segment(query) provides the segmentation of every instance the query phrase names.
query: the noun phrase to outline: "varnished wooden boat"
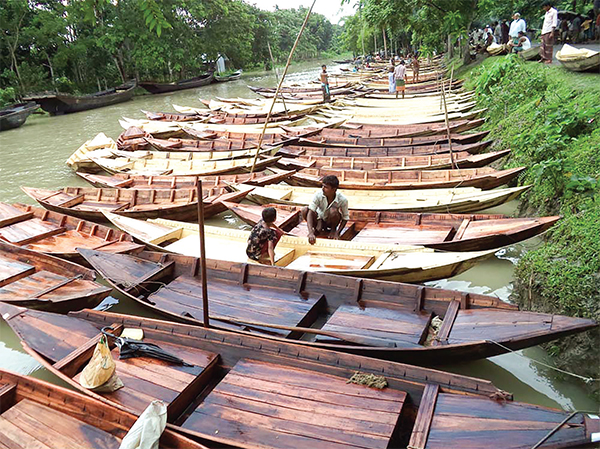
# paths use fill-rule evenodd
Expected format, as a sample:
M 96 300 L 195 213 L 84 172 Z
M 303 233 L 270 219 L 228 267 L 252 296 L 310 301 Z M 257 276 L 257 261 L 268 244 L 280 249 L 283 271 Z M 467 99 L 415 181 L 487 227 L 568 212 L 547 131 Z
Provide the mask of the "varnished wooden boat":
M 420 245 L 446 251 L 478 251 L 498 248 L 516 243 L 535 236 L 548 229 L 561 218 L 557 216 L 534 218 L 512 218 L 502 215 L 421 214 L 394 212 L 379 212 L 351 210 L 347 229 L 343 233 L 343 239 L 369 243 L 391 243 L 403 245 Z M 306 224 L 301 217 L 302 206 L 292 206 L 277 204 L 272 204 L 277 210 L 276 224 L 283 230 L 293 235 L 306 237 L 309 233 Z M 258 205 L 224 202 L 227 207 L 249 225 L 254 226 L 261 218 L 263 207 Z
M 51 256 L 10 244 L 0 239 L 0 302 L 26 307 L 53 311 L 60 313 L 96 306 L 109 295 L 111 289 L 94 282 L 96 278 L 95 272 L 76 264 Z
M 342 190 L 343 194 L 348 198 L 350 210 L 393 211 L 410 212 L 470 213 L 493 207 L 514 199 L 531 186 L 524 186 L 486 191 L 471 187 L 462 188 L 403 191 Z M 242 184 L 234 185 L 230 188 L 242 190 L 252 190 L 247 198 L 259 204 L 273 203 L 295 205 L 309 205 L 317 188 L 274 185 L 263 187 L 246 186 Z
M 276 166 L 283 169 L 292 168 L 325 168 L 343 170 L 380 170 L 389 171 L 412 170 L 435 170 L 456 168 L 476 168 L 485 166 L 509 154 L 511 149 L 501 151 L 478 154 L 473 155 L 466 151 L 447 153 L 416 156 L 383 156 L 361 157 L 326 156 L 316 156 L 312 155 L 289 158 L 283 157 L 277 161 Z
M 37 379 L 0 369 L 0 441 L 3 448 L 36 448 L 40 449 L 63 448 L 94 449 L 118 449 L 123 439 L 138 417 L 133 414 L 72 390 Z M 170 429 L 165 429 L 160 439 L 158 449 L 207 449 L 205 446 Z
M 374 124 L 353 124 L 343 123 L 337 128 L 324 128 L 321 133 L 322 136 L 327 137 L 339 136 L 344 137 L 383 138 L 394 137 L 414 137 L 421 136 L 442 135 L 447 133 L 447 127 L 443 124 L 436 124 L 434 123 L 428 124 L 396 125 Z M 455 120 L 449 122 L 450 131 L 455 133 L 467 131 L 477 128 L 486 122 L 484 118 L 470 120 Z M 287 132 L 287 127 L 283 127 Z
M 0 312 L 20 338 L 26 350 L 51 371 L 73 387 L 82 390 L 78 382 L 78 372 L 89 359 L 102 327 L 111 326 L 113 335 L 120 335 L 123 328 L 142 328 L 144 341 L 156 344 L 195 366 L 183 367 L 144 357 L 117 361 L 117 372 L 124 381 L 125 387 L 113 394 L 100 394 L 85 390 L 86 394 L 125 411 L 139 414 L 148 401 L 159 398 L 168 404 L 168 428 L 202 440 L 209 446 L 244 448 L 362 448 L 411 447 L 417 449 L 461 447 L 495 448 L 500 438 L 505 449 L 515 449 L 533 446 L 568 416 L 567 412 L 515 402 L 510 394 L 496 388 L 491 382 L 438 371 L 315 348 L 303 347 L 284 342 L 201 327 L 104 312 L 89 311 L 63 316 L 0 305 Z M 590 433 L 598 431 L 598 421 L 585 416 L 576 417 L 554 435 L 546 447 L 565 447 L 590 443 Z M 347 382 L 357 372 L 384 376 L 388 386 L 382 390 Z M 465 422 L 458 430 L 452 423 Z M 56 332 L 57 327 L 69 332 Z
M 481 168 L 433 170 L 405 170 L 397 171 L 336 169 L 328 168 L 305 168 L 293 174 L 284 181 L 289 185 L 304 187 L 321 187 L 323 176 L 334 175 L 338 177 L 341 189 L 381 190 L 401 190 L 440 189 L 456 187 L 475 187 L 488 190 L 507 184 L 524 171 L 527 167 L 519 167 L 500 171 L 487 167 Z
M 53 115 L 59 115 L 78 112 L 112 105 L 127 101 L 132 99 L 136 83 L 132 82 L 114 88 L 88 95 L 80 96 L 57 93 L 51 93 L 39 95 L 31 95 L 23 100 L 36 102 L 44 110 Z
M 17 128 L 23 125 L 28 117 L 40 106 L 34 102 L 28 102 L 26 103 L 18 103 L 0 109 L 0 131 L 2 131 Z
M 600 52 L 593 50 L 582 48 L 576 48 L 564 43 L 562 48 L 557 52 L 556 57 L 563 67 L 571 71 L 582 72 L 589 71 L 593 71 L 597 72 L 600 71 Z
M 197 201 L 196 188 L 178 189 L 120 189 L 73 187 L 66 187 L 60 190 L 54 190 L 20 187 L 23 191 L 46 209 L 86 220 L 97 221 L 105 221 L 102 211 L 108 211 L 131 217 L 142 218 L 155 218 L 159 217 L 193 221 L 197 219 Z M 227 209 L 220 201 L 240 201 L 246 196 L 248 192 L 228 192 L 226 188 L 203 188 L 203 200 L 205 213 L 208 218 Z
M 179 139 L 175 138 L 167 139 L 159 139 L 146 137 L 145 140 L 148 144 L 148 148 L 156 150 L 160 152 L 215 152 L 217 157 L 222 152 L 228 152 L 244 150 L 257 150 L 258 139 L 239 140 L 235 139 L 220 139 L 222 138 L 200 140 L 192 139 Z M 274 135 L 264 137 L 262 144 L 265 148 L 270 148 L 278 145 L 287 144 L 291 144 L 299 141 L 298 137 L 286 138 Z
M 277 245 L 275 251 L 275 265 L 300 270 L 333 273 L 367 278 L 396 280 L 404 282 L 422 282 L 451 277 L 467 270 L 480 261 L 491 256 L 493 252 L 487 251 L 454 253 L 448 252 L 436 252 L 431 249 L 415 246 L 402 246 L 390 244 L 376 244 L 338 240 L 319 239 L 314 245 L 310 245 L 305 237 L 283 236 Z M 155 250 L 194 256 L 199 256 L 199 246 L 198 225 L 168 220 L 143 221 L 106 213 L 107 218 L 117 227 Z M 226 261 L 255 263 L 247 257 L 246 253 L 249 231 L 209 226 L 205 226 L 207 257 Z
M 146 189 L 169 189 L 196 188 L 198 177 L 194 176 L 153 176 L 120 174 L 116 174 L 109 176 L 77 172 L 76 174 L 81 178 L 98 188 L 123 188 Z M 203 184 L 203 188 L 215 188 L 226 187 L 233 183 L 242 183 L 258 186 L 262 186 L 279 183 L 283 181 L 294 173 L 294 170 L 277 170 L 277 172 L 269 172 L 265 171 L 234 175 L 204 176 L 200 178 Z
M 21 247 L 70 260 L 79 263 L 84 262 L 77 252 L 76 248 L 96 249 L 116 253 L 131 253 L 140 251 L 145 247 L 134 242 L 131 236 L 118 230 L 41 208 L 23 204 L 11 204 L 0 203 L 0 239 Z
M 432 365 L 450 361 L 487 357 L 505 352 L 504 346 L 518 349 L 598 327 L 594 320 L 520 311 L 496 298 L 483 295 L 468 295 L 455 291 L 377 281 L 355 280 L 345 283 L 334 276 L 310 275 L 296 271 L 286 274 L 276 267 L 261 267 L 211 260 L 207 268 L 209 312 L 213 326 L 242 333 L 260 334 L 274 339 L 390 360 Z M 201 281 L 192 274 L 195 257 L 165 256 L 160 253 L 145 252 L 137 256 L 112 255 L 83 249 L 82 254 L 112 286 L 139 304 L 173 320 L 200 325 L 203 319 Z M 431 321 L 434 316 L 442 322 L 438 332 L 433 331 Z M 150 275 L 156 286 L 146 281 Z
M 67 159 L 66 164 L 74 170 L 99 170 L 95 163 L 88 158 L 88 155 L 93 153 L 99 156 L 101 154 L 111 157 L 118 148 L 116 143 L 112 138 L 108 137 L 103 133 L 100 133 L 92 139 L 85 142 Z
M 208 111 L 203 115 L 187 113 L 170 113 L 143 111 L 149 120 L 171 122 L 196 122 L 212 124 L 231 124 L 229 125 L 243 124 L 264 123 L 266 114 L 257 116 L 253 114 L 240 114 L 234 115 L 226 113 L 211 113 Z M 307 113 L 298 113 L 300 114 L 280 115 L 282 114 L 275 115 L 270 118 L 269 122 L 280 122 L 303 118 Z
M 212 72 L 199 76 L 171 83 L 141 82 L 138 85 L 153 94 L 157 94 L 182 90 L 199 87 L 210 84 L 214 80 L 214 76 Z

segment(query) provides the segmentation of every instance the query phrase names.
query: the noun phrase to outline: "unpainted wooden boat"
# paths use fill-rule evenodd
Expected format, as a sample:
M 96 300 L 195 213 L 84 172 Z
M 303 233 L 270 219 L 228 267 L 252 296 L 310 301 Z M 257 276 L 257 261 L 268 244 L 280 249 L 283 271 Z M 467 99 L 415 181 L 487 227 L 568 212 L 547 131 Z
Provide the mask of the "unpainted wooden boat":
M 131 236 L 118 230 L 41 208 L 23 204 L 12 204 L 0 203 L 0 239 L 21 247 L 80 263 L 85 262 L 77 252 L 76 248 L 94 249 L 116 253 L 132 253 L 140 251 L 145 247 L 134 242 Z
M 464 252 L 457 253 L 445 252 L 436 252 L 432 249 L 416 246 L 402 246 L 390 244 L 377 244 L 339 240 L 319 239 L 314 245 L 310 245 L 305 237 L 283 236 L 277 245 L 275 251 L 275 265 L 305 271 L 314 271 L 377 279 L 390 279 L 405 282 L 423 282 L 451 277 L 467 270 L 479 262 L 491 256 L 494 251 Z M 153 249 L 191 256 L 199 256 L 199 244 L 198 225 L 168 220 L 143 221 L 106 213 L 106 217 L 117 227 Z M 209 226 L 205 226 L 207 258 L 236 262 L 255 263 L 245 255 L 250 231 Z
M 510 47 L 506 44 L 499 44 L 493 43 L 487 47 L 486 50 L 491 56 L 495 56 L 504 55 L 510 52 Z
M 466 151 L 455 152 L 436 155 L 435 154 L 416 156 L 390 156 L 354 157 L 332 156 L 318 156 L 312 155 L 289 158 L 283 157 L 276 163 L 277 167 L 285 169 L 290 168 L 325 168 L 343 170 L 373 170 L 380 171 L 423 170 L 431 170 L 450 169 L 454 167 L 463 169 L 483 167 L 509 154 L 511 149 L 501 151 L 478 154 L 473 155 Z
M 340 190 L 348 200 L 350 210 L 391 211 L 410 212 L 470 213 L 497 206 L 517 197 L 531 186 L 520 186 L 522 187 L 507 188 L 484 191 L 471 187 L 448 189 L 438 189 L 403 191 L 344 190 Z M 259 204 L 275 203 L 293 205 L 309 205 L 318 188 L 286 186 L 281 184 L 264 187 L 245 186 L 243 183 L 229 186 L 237 190 L 253 190 L 248 194 L 248 199 Z
M 153 121 L 176 122 L 190 122 L 197 123 L 241 125 L 248 124 L 264 123 L 266 115 L 244 114 L 214 113 L 208 111 L 203 115 L 184 113 L 171 113 L 143 111 L 148 119 Z M 268 122 L 282 122 L 290 120 L 299 119 L 305 117 L 307 113 L 299 113 L 297 114 L 283 115 L 279 114 L 272 116 Z
M 52 93 L 28 96 L 23 100 L 36 102 L 44 110 L 52 115 L 60 115 L 68 113 L 74 113 L 97 108 L 109 106 L 127 101 L 132 99 L 136 83 L 133 81 L 114 88 L 88 95 L 80 96 L 68 94 Z
M 117 372 L 126 386 L 113 394 L 100 394 L 85 390 L 86 394 L 122 410 L 139 414 L 150 400 L 159 399 L 168 403 L 168 428 L 219 447 L 278 449 L 283 447 L 340 448 L 361 448 L 410 447 L 424 449 L 469 445 L 481 448 L 494 448 L 500 438 L 505 449 L 531 447 L 569 416 L 568 412 L 515 402 L 510 394 L 498 389 L 488 381 L 349 354 L 301 346 L 254 336 L 139 317 L 89 310 L 64 316 L 0 305 L 0 312 L 20 338 L 27 351 L 57 376 L 79 390 L 78 372 L 89 359 L 103 327 L 111 325 L 113 335 L 119 336 L 125 328 L 142 329 L 145 342 L 156 344 L 194 366 L 180 366 L 145 357 L 117 360 Z M 598 431 L 598 419 L 579 414 L 552 436 L 547 447 L 564 447 L 589 443 L 592 433 Z M 381 390 L 347 381 L 357 372 L 385 377 L 387 387 Z M 457 430 L 455 422 L 466 423 Z
M 214 81 L 214 76 L 212 72 L 199 76 L 171 83 L 141 82 L 138 85 L 153 94 L 157 94 L 182 90 L 204 86 L 209 84 Z
M 26 103 L 18 103 L 0 109 L 0 131 L 2 131 L 17 128 L 23 125 L 28 117 L 40 106 L 34 102 L 28 102 Z
M 579 72 L 590 71 L 594 71 L 598 72 L 600 69 L 600 52 L 594 50 L 582 48 L 576 48 L 565 43 L 562 48 L 557 52 L 556 57 L 559 62 L 568 70 Z
M 242 74 L 242 70 L 238 70 L 232 73 L 223 75 L 215 74 L 215 80 L 218 82 L 225 82 L 232 81 L 240 79 Z
M 63 313 L 88 307 L 93 308 L 109 295 L 112 290 L 95 282 L 96 276 L 94 271 L 68 261 L 10 244 L 0 239 L 0 301 L 9 304 Z
M 97 155 L 103 154 L 108 157 L 112 157 L 114 151 L 118 150 L 116 142 L 112 138 L 108 137 L 103 133 L 100 133 L 92 139 L 85 142 L 67 159 L 66 164 L 76 171 L 81 170 L 87 171 L 90 170 L 99 170 L 95 163 L 88 158 L 88 155 L 93 152 Z
M 243 140 L 218 138 L 201 140 L 191 139 L 179 139 L 175 138 L 165 139 L 159 139 L 147 137 L 145 139 L 148 144 L 148 148 L 161 152 L 215 152 L 217 157 L 222 152 L 228 152 L 246 150 L 256 150 L 258 141 L 253 139 Z M 299 141 L 298 137 L 285 138 L 275 135 L 271 135 L 264 138 L 262 144 L 266 150 L 278 145 L 295 143 Z
M 351 210 L 349 220 L 342 234 L 343 239 L 367 243 L 411 245 L 420 245 L 446 251 L 478 251 L 498 248 L 516 243 L 543 233 L 561 218 L 557 216 L 534 218 L 510 218 L 504 215 L 428 214 L 393 212 L 382 212 Z M 270 204 L 278 210 L 276 224 L 284 231 L 294 236 L 307 237 L 308 229 L 301 216 L 302 206 L 293 206 L 277 204 Z M 263 206 L 224 202 L 227 207 L 245 222 L 253 227 L 261 218 Z
M 321 187 L 323 176 L 334 175 L 339 179 L 340 188 L 356 190 L 396 190 L 442 189 L 456 187 L 476 187 L 486 191 L 509 183 L 522 173 L 527 167 L 520 167 L 504 170 L 497 170 L 487 167 L 482 168 L 423 170 L 403 170 L 399 171 L 338 169 L 326 168 L 305 168 L 293 174 L 284 181 L 291 186 L 311 187 Z
M 192 221 L 197 219 L 197 199 L 196 188 L 178 189 L 121 189 L 74 187 L 68 187 L 58 190 L 42 189 L 26 187 L 20 187 L 26 194 L 48 210 L 53 211 L 91 221 L 106 221 L 102 211 L 107 211 L 131 217 L 143 218 L 156 218 L 161 217 Z M 203 196 L 204 212 L 207 217 L 223 212 L 226 208 L 220 201 L 241 201 L 249 192 L 229 192 L 226 188 L 209 188 L 203 189 Z
M 123 188 L 146 189 L 169 189 L 196 188 L 198 179 L 198 176 L 155 176 L 120 174 L 116 174 L 108 176 L 77 172 L 78 176 L 98 188 Z M 232 175 L 226 175 L 206 176 L 200 177 L 204 188 L 211 188 L 226 187 L 233 183 L 243 183 L 258 186 L 262 186 L 280 183 L 296 171 L 293 170 L 278 170 L 275 172 L 266 171 Z
M 519 52 L 519 56 L 523 59 L 527 61 L 534 60 L 536 60 L 540 58 L 540 45 L 535 45 L 537 46 L 531 46 L 529 49 Z
M 123 439 L 138 417 L 133 414 L 72 390 L 41 380 L 0 369 L 0 439 L 3 447 L 14 448 L 40 448 L 118 449 Z M 164 429 L 157 448 L 164 449 L 207 449 L 205 446 L 170 429 Z

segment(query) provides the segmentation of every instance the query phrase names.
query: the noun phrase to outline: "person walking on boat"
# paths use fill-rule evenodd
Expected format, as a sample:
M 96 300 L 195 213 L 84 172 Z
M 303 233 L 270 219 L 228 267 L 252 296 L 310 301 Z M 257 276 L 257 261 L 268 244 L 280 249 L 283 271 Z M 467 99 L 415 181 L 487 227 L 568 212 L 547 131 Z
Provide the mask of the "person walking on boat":
M 413 77 L 412 82 L 414 83 L 418 83 L 419 79 L 420 62 L 419 61 L 418 55 L 415 54 L 413 57 L 411 66 L 413 71 Z
M 275 254 L 274 249 L 284 232 L 275 223 L 277 213 L 276 209 L 272 207 L 268 207 L 262 210 L 262 218 L 251 230 L 246 251 L 247 256 L 251 259 L 260 263 L 265 264 L 275 265 Z
M 545 12 L 541 35 L 541 45 L 540 50 L 541 62 L 548 64 L 552 64 L 553 54 L 553 49 L 555 33 L 557 26 L 558 13 L 556 9 L 552 7 L 551 3 L 549 1 L 545 1 L 542 6 Z
M 394 74 L 395 64 L 393 59 L 389 62 L 391 62 L 390 66 L 388 68 L 388 90 L 390 94 L 394 93 L 395 91 L 395 79 Z
M 402 91 L 402 98 L 404 99 L 405 94 L 406 74 L 406 68 L 404 60 L 401 60 L 398 66 L 394 69 L 394 74 L 396 86 L 396 98 L 398 98 L 398 93 Z
M 320 75 L 320 78 L 323 96 L 323 102 L 328 102 L 331 100 L 330 93 L 330 89 L 328 81 L 328 76 L 326 68 L 326 65 L 322 65 L 322 71 Z
M 335 175 L 328 175 L 322 178 L 322 189 L 315 193 L 309 206 L 302 208 L 302 218 L 307 221 L 308 231 L 308 241 L 312 246 L 316 241 L 316 235 L 325 235 L 329 238 L 335 239 L 339 239 L 340 235 L 349 219 L 348 201 L 344 195 L 338 191 L 339 181 Z

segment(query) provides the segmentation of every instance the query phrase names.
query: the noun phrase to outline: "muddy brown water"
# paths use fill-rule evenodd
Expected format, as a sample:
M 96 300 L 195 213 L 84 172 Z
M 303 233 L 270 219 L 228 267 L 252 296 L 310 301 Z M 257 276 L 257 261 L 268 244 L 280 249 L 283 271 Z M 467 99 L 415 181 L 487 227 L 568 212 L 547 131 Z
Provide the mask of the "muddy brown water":
M 257 97 L 246 85 L 271 86 L 276 84 L 274 73 L 253 72 L 244 74 L 240 80 L 212 85 L 170 94 L 139 96 L 132 101 L 111 107 L 57 117 L 31 116 L 21 128 L 0 133 L 0 201 L 34 203 L 18 187 L 23 186 L 54 188 L 72 185 L 86 185 L 65 165 L 65 161 L 83 142 L 102 132 L 115 139 L 122 130 L 118 120 L 123 117 L 145 118 L 140 110 L 161 111 L 173 111 L 172 104 L 201 107 L 199 100 L 220 97 Z M 513 393 L 516 400 L 547 406 L 590 411 L 599 410 L 600 404 L 587 396 L 578 380 L 557 376 L 555 372 L 534 362 L 538 360 L 551 364 L 546 353 L 539 346 L 529 349 L 484 360 L 445 366 L 439 368 L 471 376 L 489 379 L 499 388 Z M 495 295 L 505 300 L 509 298 L 515 263 L 524 251 L 539 244 L 539 240 L 532 240 L 499 250 L 494 257 L 453 278 L 427 283 L 432 286 Z M 0 367 L 58 383 L 62 383 L 23 351 L 18 339 L 4 321 L 0 321 Z M 321 61 L 293 65 L 288 76 L 290 80 L 302 81 L 316 78 Z M 112 311 L 150 316 L 147 311 L 121 297 L 120 303 Z M 241 228 L 246 226 L 230 214 L 226 213 L 212 219 L 208 223 Z M 513 214 L 517 206 L 516 201 L 487 211 L 489 212 Z M 332 64 L 329 72 L 335 72 L 337 67 Z

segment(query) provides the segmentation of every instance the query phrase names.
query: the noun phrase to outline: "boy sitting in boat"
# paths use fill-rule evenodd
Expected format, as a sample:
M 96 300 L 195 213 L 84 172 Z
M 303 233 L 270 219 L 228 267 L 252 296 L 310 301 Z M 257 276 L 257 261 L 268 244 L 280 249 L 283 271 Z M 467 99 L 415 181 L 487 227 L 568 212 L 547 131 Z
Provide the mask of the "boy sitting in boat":
M 262 212 L 262 218 L 251 230 L 246 251 L 248 257 L 253 260 L 263 264 L 275 265 L 275 256 L 274 249 L 284 232 L 279 227 L 275 225 L 277 214 L 276 209 L 272 207 L 267 207 Z
M 323 235 L 333 239 L 339 239 L 341 233 L 349 219 L 348 205 L 348 201 L 344 195 L 338 192 L 339 182 L 338 178 L 334 175 L 328 175 L 322 178 L 322 189 L 314 194 L 310 206 L 302 208 L 302 218 L 307 221 L 308 229 L 308 241 L 312 246 L 316 241 L 316 235 Z

